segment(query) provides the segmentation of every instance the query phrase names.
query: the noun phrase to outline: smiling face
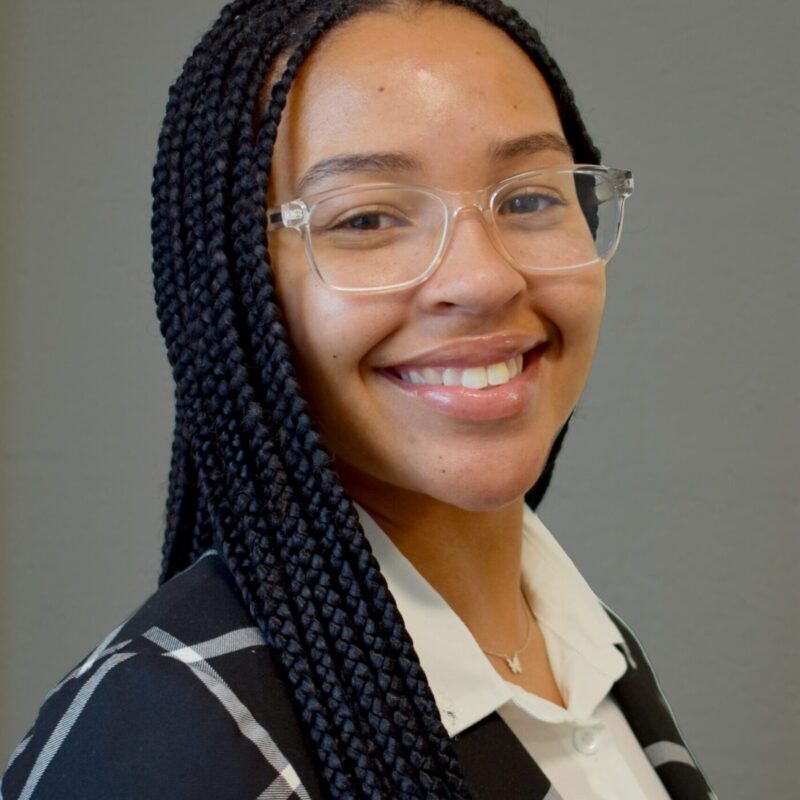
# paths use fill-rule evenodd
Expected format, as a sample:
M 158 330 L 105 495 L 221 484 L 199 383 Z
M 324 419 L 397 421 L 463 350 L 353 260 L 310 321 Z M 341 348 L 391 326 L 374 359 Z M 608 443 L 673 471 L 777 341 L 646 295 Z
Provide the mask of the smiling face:
M 426 282 L 408 289 L 382 294 L 346 294 L 324 286 L 313 276 L 299 235 L 287 229 L 269 235 L 276 284 L 290 334 L 303 390 L 348 491 L 368 507 L 405 497 L 426 497 L 465 509 L 491 511 L 518 500 L 540 475 L 553 441 L 575 405 L 587 379 L 596 346 L 604 302 L 605 278 L 603 265 L 550 274 L 526 274 L 513 267 L 496 249 L 479 213 L 461 213 L 440 266 Z M 387 181 L 430 186 L 451 191 L 472 191 L 526 170 L 572 163 L 554 102 L 543 79 L 529 59 L 504 33 L 467 11 L 436 5 L 413 14 L 377 13 L 363 14 L 330 33 L 304 63 L 292 87 L 276 141 L 270 185 L 270 207 L 305 194 L 361 183 Z M 310 169 L 336 156 L 378 154 L 393 154 L 392 158 L 353 159 L 333 170 Z

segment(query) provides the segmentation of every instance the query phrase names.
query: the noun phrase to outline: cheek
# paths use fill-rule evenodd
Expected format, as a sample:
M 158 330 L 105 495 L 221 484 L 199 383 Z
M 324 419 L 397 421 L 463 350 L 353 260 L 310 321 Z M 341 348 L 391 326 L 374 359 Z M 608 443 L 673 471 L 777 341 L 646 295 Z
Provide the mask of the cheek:
M 537 311 L 551 326 L 550 334 L 567 353 L 571 350 L 574 356 L 583 355 L 591 357 L 596 346 L 604 310 L 606 284 L 604 267 L 568 272 L 561 276 L 547 276 L 547 280 L 536 287 L 532 294 Z
M 283 231 L 270 237 L 269 242 L 274 284 L 292 347 L 301 363 L 310 365 L 314 363 L 325 364 L 336 352 L 334 332 L 338 324 L 341 312 L 339 296 L 321 285 L 316 279 L 308 262 L 302 240 L 293 231 Z
M 307 399 L 314 400 L 309 395 L 315 390 L 326 392 L 329 385 L 335 385 L 336 367 L 346 362 L 346 351 L 341 340 L 341 315 L 337 314 L 336 303 L 323 296 L 310 275 L 294 276 L 289 279 L 284 275 L 276 281 L 276 288 L 300 381 Z
M 360 377 L 374 348 L 399 325 L 397 302 L 387 298 L 351 295 L 335 291 L 319 283 L 308 266 L 302 244 L 297 241 L 271 247 L 275 284 L 304 394 L 311 404 L 315 414 L 320 420 L 341 412 L 342 404 Z
M 605 273 L 600 267 L 596 272 L 577 274 L 543 289 L 538 294 L 539 307 L 552 328 L 550 332 L 556 345 L 552 352 L 553 363 L 558 372 L 557 388 L 552 387 L 564 405 L 571 406 L 576 403 L 588 379 L 597 347 L 605 300 Z

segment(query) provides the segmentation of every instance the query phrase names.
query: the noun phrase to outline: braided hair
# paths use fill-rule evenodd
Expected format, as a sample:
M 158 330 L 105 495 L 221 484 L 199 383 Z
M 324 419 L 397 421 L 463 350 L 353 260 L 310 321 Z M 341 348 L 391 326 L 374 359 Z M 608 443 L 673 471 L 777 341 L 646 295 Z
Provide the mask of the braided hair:
M 276 656 L 317 759 L 323 784 L 330 798 L 467 798 L 471 796 L 412 643 L 362 530 L 352 502 L 343 489 L 300 391 L 272 278 L 265 223 L 265 201 L 276 134 L 290 86 L 309 51 L 328 30 L 363 11 L 405 9 L 426 6 L 425 0 L 232 0 L 196 48 L 170 92 L 154 170 L 152 233 L 154 283 L 159 318 L 175 380 L 175 421 L 161 580 L 166 581 L 213 546 L 226 564 L 249 611 Z M 514 11 L 496 0 L 433 0 L 471 10 L 507 33 L 529 56 L 547 81 L 558 107 L 564 131 L 578 161 L 599 164 L 599 155 L 584 127 L 563 76 L 532 28 Z M 554 444 L 545 471 L 527 497 L 535 507 L 547 488 L 566 425 Z M 266 77 L 276 77 L 263 106 Z

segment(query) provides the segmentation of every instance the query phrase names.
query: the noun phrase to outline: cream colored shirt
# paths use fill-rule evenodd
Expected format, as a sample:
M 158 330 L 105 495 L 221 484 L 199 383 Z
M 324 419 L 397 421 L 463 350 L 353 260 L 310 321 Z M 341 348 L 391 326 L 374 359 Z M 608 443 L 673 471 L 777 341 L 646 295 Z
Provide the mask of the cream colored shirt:
M 565 800 L 670 800 L 663 786 L 610 693 L 611 686 L 626 670 L 626 659 L 613 644 L 624 640 L 579 571 L 533 511 L 526 507 L 523 522 L 522 567 L 523 590 L 542 631 L 553 675 L 567 708 L 563 708 L 502 679 L 455 612 L 411 564 L 364 509 L 357 506 L 362 525 L 415 646 L 448 733 L 453 737 L 496 710 Z

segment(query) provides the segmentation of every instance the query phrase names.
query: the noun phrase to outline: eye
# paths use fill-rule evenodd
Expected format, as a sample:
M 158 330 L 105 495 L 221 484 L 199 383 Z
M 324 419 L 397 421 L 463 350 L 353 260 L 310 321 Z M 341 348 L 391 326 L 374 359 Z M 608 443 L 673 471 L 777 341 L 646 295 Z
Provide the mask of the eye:
M 540 190 L 524 190 L 514 195 L 506 198 L 497 208 L 497 214 L 522 215 L 528 215 L 541 214 L 556 207 L 565 205 L 564 201 L 560 198 L 551 194 L 544 193 Z
M 357 232 L 364 231 L 368 232 L 408 226 L 409 222 L 393 214 L 383 211 L 360 210 L 352 212 L 329 225 L 328 229 L 334 231 Z

